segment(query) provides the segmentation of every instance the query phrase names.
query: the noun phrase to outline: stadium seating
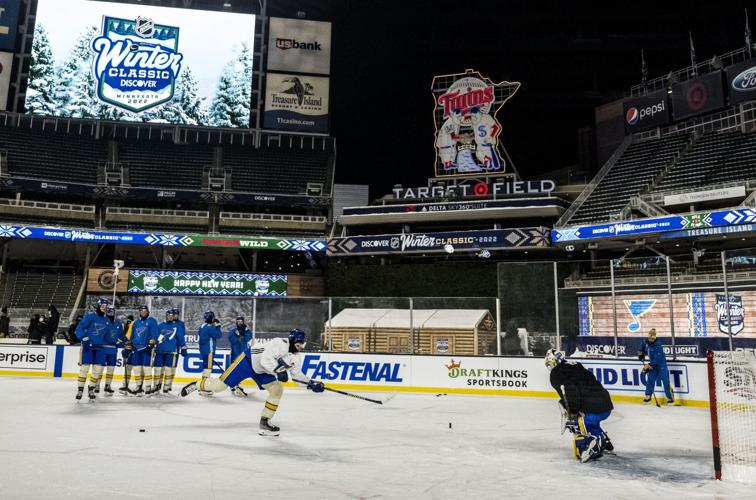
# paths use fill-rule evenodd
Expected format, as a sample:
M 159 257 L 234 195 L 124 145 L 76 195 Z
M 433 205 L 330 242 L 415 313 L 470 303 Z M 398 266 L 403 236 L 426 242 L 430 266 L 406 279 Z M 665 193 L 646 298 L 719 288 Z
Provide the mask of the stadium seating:
M 0 149 L 8 151 L 8 170 L 13 176 L 91 184 L 96 183 L 97 165 L 107 159 L 106 143 L 87 136 L 73 135 L 10 127 L 1 127 L 0 132 Z
M 213 156 L 213 151 L 212 147 L 200 145 L 179 145 L 167 143 L 140 141 L 142 142 L 125 142 L 119 143 L 119 160 L 129 166 L 129 181 L 132 186 L 143 187 L 161 187 L 175 189 L 199 189 L 202 185 L 203 171 L 212 164 Z
M 628 147 L 607 174 L 569 220 L 568 225 L 582 224 L 608 220 L 622 210 L 632 197 L 636 196 L 648 186 L 680 152 L 689 139 L 689 135 L 679 134 L 671 136 L 634 142 Z
M 226 169 L 232 171 L 232 186 L 234 191 L 246 191 L 260 193 L 295 194 L 304 194 L 308 183 L 321 183 L 327 186 L 328 160 L 329 153 L 320 151 L 303 151 L 277 148 L 273 149 L 263 148 L 255 150 L 238 147 L 224 147 L 223 162 Z
M 19 309 L 28 309 L 32 311 L 41 312 L 47 309 L 50 304 L 54 304 L 59 310 L 67 309 L 73 306 L 82 281 L 82 276 L 71 270 L 61 270 L 55 269 L 24 269 L 3 274 L 0 280 L 1 303 L 17 313 Z

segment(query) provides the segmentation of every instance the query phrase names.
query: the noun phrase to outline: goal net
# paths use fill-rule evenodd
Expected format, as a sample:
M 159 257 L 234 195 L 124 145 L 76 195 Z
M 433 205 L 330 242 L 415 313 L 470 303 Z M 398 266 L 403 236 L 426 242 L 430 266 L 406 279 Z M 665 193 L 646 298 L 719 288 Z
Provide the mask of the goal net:
M 734 351 L 714 352 L 710 351 L 707 355 L 709 378 L 709 389 L 715 471 L 716 478 L 752 483 L 756 483 L 756 354 L 751 351 Z

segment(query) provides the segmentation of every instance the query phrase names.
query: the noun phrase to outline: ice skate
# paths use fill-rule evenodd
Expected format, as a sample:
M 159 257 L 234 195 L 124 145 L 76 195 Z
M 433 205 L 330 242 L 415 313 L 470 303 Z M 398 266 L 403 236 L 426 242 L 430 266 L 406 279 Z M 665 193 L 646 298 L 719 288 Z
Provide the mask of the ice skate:
M 90 401 L 90 402 L 95 400 L 96 398 L 95 387 L 91 386 L 89 386 L 88 391 L 88 397 Z
M 77 401 L 82 399 L 83 395 L 83 388 L 79 388 L 75 397 L 75 398 Z
M 114 392 L 110 385 L 106 385 L 104 388 L 104 396 L 107 397 L 111 397 L 114 395 L 115 391 Z
M 118 392 L 123 395 L 126 396 L 128 396 L 130 392 L 128 386 L 126 385 L 122 385 L 124 386 L 119 387 Z
M 248 395 L 241 387 L 237 387 L 232 390 L 232 394 L 235 396 L 240 397 L 247 397 Z
M 279 436 L 280 432 L 280 427 L 270 424 L 269 419 L 263 416 L 260 421 L 258 434 L 264 436 Z

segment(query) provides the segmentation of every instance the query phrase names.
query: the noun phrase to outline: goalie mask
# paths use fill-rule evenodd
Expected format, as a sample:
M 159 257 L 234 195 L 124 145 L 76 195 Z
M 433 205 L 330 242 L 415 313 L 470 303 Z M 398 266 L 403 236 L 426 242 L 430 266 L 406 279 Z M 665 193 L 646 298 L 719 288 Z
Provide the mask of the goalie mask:
M 544 360 L 545 365 L 549 371 L 550 371 L 559 364 L 563 363 L 565 361 L 565 357 L 563 352 L 554 349 L 550 349 L 547 353 Z

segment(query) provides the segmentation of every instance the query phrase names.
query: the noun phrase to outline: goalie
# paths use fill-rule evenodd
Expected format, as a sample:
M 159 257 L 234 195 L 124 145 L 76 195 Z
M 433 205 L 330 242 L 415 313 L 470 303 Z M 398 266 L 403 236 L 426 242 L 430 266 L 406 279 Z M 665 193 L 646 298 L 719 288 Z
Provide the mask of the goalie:
M 199 383 L 193 382 L 182 389 L 181 395 L 185 396 L 198 389 L 202 391 L 221 392 L 230 387 L 236 387 L 247 378 L 253 379 L 260 389 L 269 392 L 263 409 L 259 427 L 259 435 L 279 436 L 280 428 L 270 423 L 270 419 L 274 416 L 283 393 L 283 383 L 288 382 L 290 370 L 294 380 L 306 383 L 308 389 L 321 394 L 325 389 L 323 382 L 314 381 L 305 376 L 298 367 L 298 354 L 306 345 L 306 335 L 302 330 L 294 329 L 289 333 L 288 338 L 276 338 L 267 343 L 247 347 L 231 364 L 219 378 L 203 378 Z
M 563 352 L 550 349 L 545 358 L 545 364 L 550 373 L 550 382 L 560 397 L 559 403 L 563 416 L 563 429 L 569 430 L 574 436 L 573 448 L 576 458 L 583 462 L 601 457 L 604 451 L 613 451 L 613 446 L 608 436 L 601 427 L 600 423 L 608 417 L 614 408 L 609 393 L 597 380 L 594 375 L 579 363 L 566 361 Z

